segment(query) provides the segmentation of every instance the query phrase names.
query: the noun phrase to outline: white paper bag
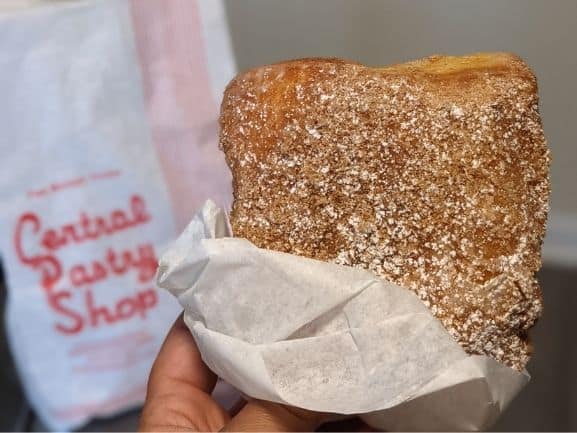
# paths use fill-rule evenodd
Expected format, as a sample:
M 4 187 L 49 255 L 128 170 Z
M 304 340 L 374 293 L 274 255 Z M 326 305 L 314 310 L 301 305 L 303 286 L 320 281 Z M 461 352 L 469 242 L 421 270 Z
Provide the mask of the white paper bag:
M 388 430 L 479 430 L 489 426 L 528 380 L 528 375 L 515 371 L 485 356 L 467 355 L 440 323 L 411 291 L 387 282 L 367 271 L 257 248 L 248 241 L 230 237 L 225 213 L 211 202 L 207 202 L 174 244 L 161 258 L 157 282 L 176 296 L 185 311 L 185 322 L 191 331 L 208 366 L 228 382 L 249 396 L 317 411 L 344 414 L 358 414 L 373 427 Z
M 53 3 L 27 10 L 0 14 L 0 161 L 0 248 L 8 286 L 6 322 L 10 346 L 27 395 L 37 413 L 50 429 L 70 429 L 95 416 L 109 415 L 142 402 L 150 366 L 169 327 L 181 309 L 167 293 L 157 290 L 154 279 L 159 251 L 192 214 L 192 208 L 215 194 L 223 204 L 230 199 L 229 175 L 216 143 L 219 93 L 234 73 L 222 4 L 218 1 L 91 0 Z

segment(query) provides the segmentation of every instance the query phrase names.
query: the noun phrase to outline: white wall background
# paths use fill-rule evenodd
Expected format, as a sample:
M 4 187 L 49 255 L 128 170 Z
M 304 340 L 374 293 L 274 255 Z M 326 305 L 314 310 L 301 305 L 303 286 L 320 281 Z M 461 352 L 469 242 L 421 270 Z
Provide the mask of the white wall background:
M 543 122 L 553 155 L 552 174 L 552 211 L 544 253 L 546 261 L 577 265 L 577 0 L 289 0 L 226 0 L 233 45 L 240 69 L 292 58 L 315 56 L 334 56 L 352 59 L 371 65 L 383 65 L 401 62 L 437 53 L 456 55 L 479 51 L 512 51 L 523 57 L 534 70 L 539 81 Z

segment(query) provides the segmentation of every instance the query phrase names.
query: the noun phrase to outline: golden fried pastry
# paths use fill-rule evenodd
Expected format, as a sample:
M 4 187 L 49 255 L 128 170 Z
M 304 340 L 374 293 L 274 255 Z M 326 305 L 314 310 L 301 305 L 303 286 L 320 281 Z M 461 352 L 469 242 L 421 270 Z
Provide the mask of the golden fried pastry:
M 486 354 L 514 368 L 523 369 L 531 354 L 526 332 L 539 317 L 542 309 L 541 293 L 535 274 L 541 265 L 540 250 L 545 229 L 549 192 L 549 153 L 542 130 L 535 77 L 521 58 L 503 52 L 457 57 L 436 56 L 387 68 L 374 68 L 335 59 L 303 59 L 261 67 L 239 75 L 228 85 L 222 105 L 220 142 L 233 175 L 234 197 L 231 222 L 235 236 L 246 238 L 259 247 L 362 268 L 414 291 L 469 354 Z

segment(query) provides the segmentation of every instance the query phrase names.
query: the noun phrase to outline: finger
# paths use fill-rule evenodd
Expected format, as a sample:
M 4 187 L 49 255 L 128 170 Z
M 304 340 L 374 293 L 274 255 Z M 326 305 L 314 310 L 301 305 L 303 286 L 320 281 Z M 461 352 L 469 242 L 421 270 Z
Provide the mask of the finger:
M 187 327 L 181 314 L 173 325 L 167 336 L 153 365 L 148 384 L 149 392 L 162 393 L 171 392 L 174 382 L 184 383 L 208 393 L 212 392 L 216 383 L 216 376 L 206 365 L 202 360 L 201 356 L 193 337 Z
M 216 382 L 216 377 L 203 362 L 197 347 L 181 316 L 180 316 L 169 332 L 153 366 L 149 378 L 146 401 L 141 416 L 139 430 L 144 431 L 218 431 L 230 418 L 222 408 L 211 398 L 210 394 Z
M 221 431 L 228 431 L 281 432 L 314 431 L 323 421 L 324 415 L 300 409 L 260 400 L 250 400 L 239 412 Z

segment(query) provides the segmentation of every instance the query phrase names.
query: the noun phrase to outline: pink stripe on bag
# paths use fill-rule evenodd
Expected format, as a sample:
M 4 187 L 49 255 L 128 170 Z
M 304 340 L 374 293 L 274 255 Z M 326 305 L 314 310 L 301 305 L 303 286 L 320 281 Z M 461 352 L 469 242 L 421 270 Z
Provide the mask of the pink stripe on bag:
M 174 210 L 177 228 L 181 230 L 204 200 L 212 198 L 218 201 L 229 194 L 230 182 L 223 158 L 217 147 L 217 125 L 218 107 L 212 94 L 199 13 L 196 0 L 131 0 L 132 15 L 136 42 L 142 70 L 145 100 L 154 143 L 167 184 Z

